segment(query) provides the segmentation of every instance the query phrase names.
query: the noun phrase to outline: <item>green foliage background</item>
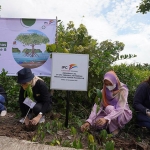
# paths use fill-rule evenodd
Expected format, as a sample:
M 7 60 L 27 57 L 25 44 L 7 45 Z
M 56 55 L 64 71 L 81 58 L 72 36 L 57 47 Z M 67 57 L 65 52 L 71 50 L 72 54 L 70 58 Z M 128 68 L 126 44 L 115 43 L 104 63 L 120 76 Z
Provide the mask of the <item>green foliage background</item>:
M 88 34 L 86 27 L 82 24 L 76 29 L 73 22 L 69 22 L 66 28 L 61 21 L 58 21 L 59 25 L 58 26 L 58 30 L 57 35 L 56 44 L 47 45 L 45 49 L 49 52 L 74 53 L 83 54 L 89 54 L 90 58 L 89 63 L 89 70 L 88 91 L 86 92 L 70 91 L 70 110 L 69 119 L 74 119 L 74 116 L 78 116 L 78 120 L 79 119 L 85 120 L 89 115 L 94 102 L 95 97 L 95 93 L 91 94 L 91 97 L 88 97 L 88 92 L 90 90 L 94 88 L 102 89 L 103 81 L 103 77 L 106 72 L 110 70 L 114 70 L 117 74 L 121 82 L 127 84 L 129 91 L 129 95 L 128 100 L 130 106 L 132 110 L 132 104 L 134 93 L 139 83 L 148 78 L 150 74 L 150 66 L 147 64 L 142 65 L 140 64 L 133 64 L 129 65 L 123 64 L 114 66 L 113 63 L 117 60 L 126 59 L 130 59 L 137 56 L 129 54 L 121 55 L 120 56 L 120 52 L 124 50 L 124 43 L 117 41 L 105 40 L 100 43 L 95 39 L 91 38 L 93 37 Z M 17 84 L 17 77 L 7 76 L 7 72 L 3 69 L 0 75 L 0 84 L 2 84 L 5 89 L 7 93 L 7 107 L 8 111 L 12 111 L 19 112 L 18 100 L 19 92 L 20 85 Z M 66 91 L 58 91 L 54 91 L 53 100 L 54 104 L 53 111 L 58 112 L 65 115 L 66 100 L 67 96 Z M 42 77 L 45 81 L 50 90 L 50 77 Z M 71 120 L 74 121 L 76 120 Z

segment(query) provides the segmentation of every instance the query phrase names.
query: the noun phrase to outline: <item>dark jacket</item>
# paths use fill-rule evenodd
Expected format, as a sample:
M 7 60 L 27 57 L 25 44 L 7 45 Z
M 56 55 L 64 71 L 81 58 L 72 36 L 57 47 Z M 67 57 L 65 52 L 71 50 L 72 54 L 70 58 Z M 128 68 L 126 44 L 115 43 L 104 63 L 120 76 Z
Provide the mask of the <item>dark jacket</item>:
M 133 103 L 133 107 L 136 111 L 146 114 L 146 109 L 150 109 L 150 85 L 146 82 L 144 82 L 140 84 L 137 89 L 135 93 Z
M 5 91 L 3 87 L 2 86 L 1 84 L 0 87 L 0 93 L 5 99 L 6 101 L 7 96 Z
M 50 106 L 52 102 L 51 100 L 50 93 L 48 90 L 48 88 L 46 84 L 41 80 L 37 80 L 37 81 L 34 87 L 32 88 L 34 100 L 38 103 L 42 103 L 43 106 L 41 111 L 44 115 L 45 113 L 48 109 Z M 23 103 L 24 99 L 25 101 L 24 94 L 24 90 L 21 86 L 19 97 L 19 102 L 22 103 Z

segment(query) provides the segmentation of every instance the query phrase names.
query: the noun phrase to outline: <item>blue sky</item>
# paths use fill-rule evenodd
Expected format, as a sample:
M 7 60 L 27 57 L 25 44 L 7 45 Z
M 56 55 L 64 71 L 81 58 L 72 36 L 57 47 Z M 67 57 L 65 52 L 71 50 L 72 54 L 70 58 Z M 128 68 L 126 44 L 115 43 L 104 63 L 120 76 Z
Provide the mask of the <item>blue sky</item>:
M 136 58 L 124 61 L 120 61 L 116 63 L 122 62 L 127 63 L 150 63 L 150 56 L 149 58 L 150 52 L 150 13 L 144 14 L 136 13 L 137 7 L 142 0 L 22 0 L 24 1 L 18 0 L 1 0 L 0 3 L 2 9 L 0 13 L 1 17 L 6 18 L 35 18 L 52 19 L 57 18 L 63 21 L 65 25 L 72 20 L 77 28 L 82 22 L 86 26 L 90 35 L 94 38 L 101 42 L 108 39 L 112 40 L 112 42 L 117 40 L 124 43 L 125 47 L 121 54 L 136 54 L 137 56 Z

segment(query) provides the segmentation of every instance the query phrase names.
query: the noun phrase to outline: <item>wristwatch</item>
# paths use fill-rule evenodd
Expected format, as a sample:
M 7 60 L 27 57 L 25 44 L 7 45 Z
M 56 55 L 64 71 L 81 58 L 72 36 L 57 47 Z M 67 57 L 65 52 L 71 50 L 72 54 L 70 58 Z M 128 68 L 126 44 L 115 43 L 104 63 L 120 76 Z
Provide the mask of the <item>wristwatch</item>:
M 41 115 L 43 115 L 43 113 L 41 112 L 38 113 Z
M 148 109 L 146 109 L 146 114 L 148 115 L 150 112 L 150 110 Z

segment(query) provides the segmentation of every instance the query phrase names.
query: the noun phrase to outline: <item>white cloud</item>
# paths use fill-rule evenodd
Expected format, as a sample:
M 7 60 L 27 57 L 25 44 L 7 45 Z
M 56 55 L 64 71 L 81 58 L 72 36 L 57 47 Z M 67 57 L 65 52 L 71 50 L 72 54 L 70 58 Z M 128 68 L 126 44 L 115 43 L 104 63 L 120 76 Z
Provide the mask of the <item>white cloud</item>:
M 127 34 L 129 35 L 122 36 L 118 36 L 118 40 L 123 42 L 124 44 L 125 42 L 125 46 L 124 51 L 121 52 L 121 54 L 135 54 L 138 56 L 135 58 L 130 60 L 120 61 L 121 62 L 126 62 L 130 63 L 133 62 L 146 63 L 150 63 L 149 56 L 150 53 L 149 52 L 150 42 L 149 41 L 144 35 L 140 34 Z

